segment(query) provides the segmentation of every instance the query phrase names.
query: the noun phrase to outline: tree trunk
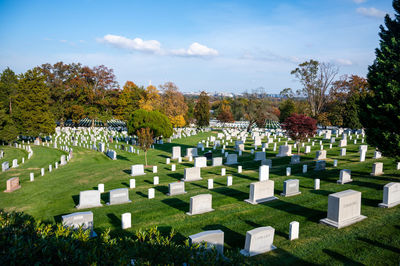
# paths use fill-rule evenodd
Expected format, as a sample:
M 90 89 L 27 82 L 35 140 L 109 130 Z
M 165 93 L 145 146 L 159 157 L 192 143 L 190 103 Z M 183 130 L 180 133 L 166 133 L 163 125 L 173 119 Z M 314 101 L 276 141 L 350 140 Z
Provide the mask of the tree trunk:
M 12 115 L 12 102 L 10 97 L 9 102 L 9 114 Z
M 145 153 L 145 166 L 149 165 L 147 163 L 147 151 L 143 152 Z
M 300 152 L 300 142 L 297 142 L 297 153 L 299 156 Z

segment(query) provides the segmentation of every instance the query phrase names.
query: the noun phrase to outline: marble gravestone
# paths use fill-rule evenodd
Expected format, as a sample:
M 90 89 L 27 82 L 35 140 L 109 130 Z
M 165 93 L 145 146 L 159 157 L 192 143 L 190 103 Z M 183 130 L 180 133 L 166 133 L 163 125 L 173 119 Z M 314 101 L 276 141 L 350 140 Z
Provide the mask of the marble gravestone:
M 136 164 L 138 165 L 132 165 L 131 168 L 131 176 L 139 176 L 147 174 L 144 171 L 144 165 L 140 164 Z
M 269 167 L 270 169 L 269 165 L 263 165 L 259 167 L 259 181 L 264 181 L 269 180 Z
M 262 161 L 266 159 L 266 153 L 264 152 L 255 152 L 255 156 L 254 160 L 257 161 Z
M 262 160 L 261 163 L 261 165 L 268 165 L 271 169 L 272 167 L 272 160 L 270 159 L 265 159 L 267 160 Z
M 306 154 L 311 153 L 311 146 L 305 146 L 305 152 Z
M 212 194 L 199 194 L 201 195 L 194 196 L 190 198 L 190 208 L 189 212 L 185 213 L 188 215 L 194 215 L 201 214 L 209 212 L 214 211 L 214 209 L 212 209 Z
M 184 194 L 186 193 L 185 188 L 185 183 L 183 182 L 172 182 L 174 183 L 169 183 L 168 188 L 169 186 L 169 193 L 166 194 L 169 196 L 173 196 L 177 195 Z
M 228 165 L 238 164 L 237 158 L 237 154 L 228 154 L 227 159 L 225 164 Z
M 352 190 L 346 190 L 332 194 L 330 194 L 328 198 L 328 211 L 327 218 L 321 219 L 320 222 L 327 225 L 335 227 L 339 229 L 353 224 L 363 220 L 368 217 L 361 215 L 361 192 L 356 191 Z
M 8 179 L 6 182 L 6 190 L 3 192 L 12 192 L 21 188 L 21 186 L 19 182 L 19 177 L 15 177 Z
M 131 213 L 123 213 L 121 216 L 121 225 L 122 229 L 126 229 L 131 228 Z
M 369 174 L 372 176 L 379 176 L 383 174 L 384 174 L 383 171 L 383 163 L 381 162 L 376 162 L 378 163 L 374 163 L 372 169 L 372 173 Z
M 300 163 L 300 155 L 292 155 L 291 160 L 290 164 L 291 163 L 292 164 L 296 164 Z
M 351 178 L 351 170 L 349 169 L 344 169 L 340 171 L 340 176 L 339 178 L 341 179 L 337 180 L 338 185 L 339 184 L 343 184 L 348 183 L 354 181 Z
M 12 162 L 12 168 L 14 168 L 18 167 L 17 159 L 14 159 Z
M 185 168 L 184 171 L 184 177 L 183 181 L 187 182 L 190 181 L 195 181 L 202 180 L 201 175 L 201 168 L 196 167 L 193 167 L 189 168 Z
M 289 230 L 289 240 L 294 240 L 299 238 L 299 222 L 295 221 L 294 221 L 290 223 Z
M 128 188 L 120 188 L 118 189 L 114 189 L 109 191 L 109 203 L 106 204 L 109 205 L 114 205 L 119 204 L 130 203 L 131 201 L 129 198 L 129 192 Z
M 240 251 L 241 254 L 245 256 L 253 256 L 268 252 L 273 250 L 277 248 L 273 244 L 275 229 L 270 226 L 265 227 L 260 227 L 246 232 L 245 248 Z
M 89 190 L 85 191 L 81 191 L 79 197 L 79 204 L 75 207 L 78 209 L 90 208 L 95 207 L 101 207 L 102 205 L 100 202 L 100 194 L 101 194 L 99 190 Z
M 173 146 L 172 149 L 172 159 L 179 159 L 177 158 L 181 157 L 181 147 L 179 146 Z
M 278 198 L 274 196 L 274 181 L 270 180 L 265 180 L 267 181 L 263 181 L 255 182 L 250 184 L 250 188 L 249 199 L 243 200 L 246 202 L 254 205 L 257 204 L 277 199 Z
M 6 161 L 2 163 L 2 172 L 3 172 L 9 169 L 9 162 Z
M 291 156 L 292 155 L 291 150 L 292 152 L 292 146 L 290 145 L 283 145 L 279 146 L 279 152 L 276 156 L 276 157 L 280 157 Z
M 293 196 L 301 194 L 301 193 L 299 190 L 299 179 L 291 179 L 284 181 L 284 184 L 283 193 L 281 193 L 282 196 L 287 197 Z
M 379 204 L 379 207 L 387 208 L 391 208 L 400 204 L 400 183 L 396 182 L 392 182 L 387 184 L 384 186 L 383 198 L 383 202 Z
M 187 148 L 186 151 L 186 157 L 196 157 L 198 156 L 198 152 L 197 148 Z
M 204 242 L 207 243 L 207 248 L 211 248 L 214 247 L 218 253 L 222 255 L 223 254 L 224 240 L 224 232 L 221 230 L 207 230 L 209 231 L 205 231 L 192 235 L 189 236 L 189 244 L 191 245 L 194 243 L 200 243 Z
M 93 230 L 93 214 L 90 210 L 86 212 L 78 212 L 62 216 L 62 223 L 65 227 L 69 227 L 75 229 L 81 227 L 86 230 L 90 230 L 90 236 L 92 237 L 96 237 L 97 235 Z
M 327 151 L 325 150 L 321 150 L 316 152 L 316 158 L 314 159 L 318 160 L 322 160 L 326 159 Z
M 314 170 L 316 171 L 325 170 L 326 164 L 325 160 L 318 160 L 317 162 L 316 160 L 316 165 Z
M 194 160 L 194 167 L 203 168 L 203 167 L 207 167 L 207 158 L 205 157 L 196 157 Z
M 223 162 L 223 158 L 221 157 L 215 157 L 213 158 L 212 159 L 212 166 L 222 166 Z

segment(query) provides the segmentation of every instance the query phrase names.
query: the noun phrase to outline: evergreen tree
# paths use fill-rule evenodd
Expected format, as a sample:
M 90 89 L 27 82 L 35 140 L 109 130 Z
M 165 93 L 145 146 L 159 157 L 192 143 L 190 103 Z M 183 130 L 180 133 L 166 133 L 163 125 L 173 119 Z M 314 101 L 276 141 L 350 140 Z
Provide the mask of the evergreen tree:
M 384 155 L 391 157 L 400 157 L 400 0 L 394 0 L 393 5 L 395 12 L 395 19 L 391 19 L 389 15 L 385 15 L 385 22 L 386 28 L 380 25 L 380 47 L 376 49 L 376 58 L 373 64 L 369 66 L 368 79 L 370 93 L 360 102 L 360 120 L 366 131 L 368 144 L 378 148 Z
M 7 114 L 5 110 L 1 108 L 0 111 L 0 140 L 8 143 L 17 139 L 18 135 L 18 131 L 16 127 L 14 122 L 9 114 Z
M 279 106 L 280 114 L 280 115 L 279 119 L 281 123 L 283 122 L 290 116 L 294 113 L 295 113 L 295 104 L 293 100 L 291 99 L 287 99 Z
M 0 95 L 1 107 L 5 108 L 6 109 L 8 114 L 12 114 L 13 105 L 14 103 L 15 97 L 17 93 L 18 79 L 17 75 L 9 68 L 6 68 L 2 73 L 0 77 Z
M 53 133 L 56 125 L 49 107 L 50 98 L 49 97 L 49 89 L 44 82 L 45 78 L 36 67 L 35 69 L 29 70 L 24 74 L 21 75 L 18 83 L 18 92 L 15 99 L 15 113 L 13 110 L 13 116 L 19 128 L 20 133 L 24 135 L 37 137 L 43 134 L 47 135 Z
M 139 109 L 132 113 L 131 118 L 127 123 L 128 133 L 130 135 L 137 135 L 138 131 L 142 128 L 149 128 L 149 129 L 154 137 L 162 137 L 167 138 L 171 136 L 173 132 L 172 124 L 170 122 L 167 116 L 157 111 L 148 111 L 141 109 Z
M 202 91 L 196 104 L 194 114 L 197 121 L 197 125 L 200 127 L 204 127 L 209 125 L 210 116 L 210 112 L 209 97 L 205 91 Z

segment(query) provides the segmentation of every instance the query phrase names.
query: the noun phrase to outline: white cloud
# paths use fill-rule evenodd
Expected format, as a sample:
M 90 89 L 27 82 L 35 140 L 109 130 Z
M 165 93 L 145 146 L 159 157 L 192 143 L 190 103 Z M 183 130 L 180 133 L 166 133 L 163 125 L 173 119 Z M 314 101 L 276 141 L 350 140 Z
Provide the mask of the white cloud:
M 353 2 L 357 4 L 361 4 L 367 1 L 365 0 L 353 0 Z
M 138 38 L 130 39 L 123 36 L 108 34 L 102 38 L 98 41 L 110 44 L 118 48 L 141 51 L 149 52 L 153 52 L 153 53 L 157 52 L 161 50 L 161 43 L 155 40 L 150 40 L 146 41 L 140 38 Z
M 195 42 L 191 44 L 187 50 L 183 49 L 171 50 L 170 54 L 174 55 L 181 56 L 198 57 L 201 57 L 216 56 L 219 54 L 217 50 L 213 49 L 201 44 Z
M 339 58 L 341 59 L 336 59 L 335 62 L 340 65 L 345 66 L 349 66 L 353 65 L 353 62 L 351 60 L 345 59 L 343 59 Z
M 373 7 L 368 8 L 362 7 L 360 7 L 356 9 L 356 12 L 362 15 L 369 17 L 381 18 L 385 16 L 387 14 L 384 11 L 377 9 Z

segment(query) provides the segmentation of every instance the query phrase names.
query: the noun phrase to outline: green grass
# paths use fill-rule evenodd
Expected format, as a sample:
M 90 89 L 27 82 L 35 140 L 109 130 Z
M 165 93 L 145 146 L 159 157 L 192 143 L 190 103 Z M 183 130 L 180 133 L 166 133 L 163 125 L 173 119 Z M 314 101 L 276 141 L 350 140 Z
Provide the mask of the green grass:
M 369 147 L 366 162 L 359 163 L 358 145 L 347 145 L 347 157 L 338 157 L 340 149 L 335 145 L 327 154 L 327 171 L 313 171 L 315 151 L 319 149 L 318 142 L 312 149 L 312 153 L 307 155 L 302 154 L 301 164 L 292 166 L 292 176 L 285 177 L 286 170 L 291 158 L 276 158 L 271 145 L 267 152 L 267 158 L 272 158 L 273 166 L 270 172 L 270 179 L 275 180 L 275 194 L 279 200 L 253 206 L 243 201 L 249 197 L 249 183 L 258 181 L 258 172 L 259 162 L 253 162 L 254 155 L 250 155 L 250 145 L 246 143 L 246 151 L 239 159 L 239 164 L 243 166 L 243 173 L 237 174 L 237 166 L 224 166 L 227 170 L 227 175 L 233 175 L 233 186 L 226 188 L 226 176 L 220 176 L 221 167 L 209 167 L 201 169 L 203 180 L 184 184 L 187 194 L 171 197 L 167 196 L 168 184 L 182 178 L 184 167 L 190 167 L 194 164 L 185 160 L 180 164 L 172 160 L 177 166 L 177 172 L 170 172 L 170 165 L 165 165 L 165 159 L 171 156 L 172 146 L 182 145 L 182 155 L 186 155 L 186 148 L 194 146 L 212 133 L 201 134 L 162 145 L 155 145 L 155 149 L 148 152 L 149 165 L 158 165 L 158 174 L 151 173 L 152 167 L 145 168 L 147 175 L 136 177 L 136 189 L 130 190 L 131 204 L 106 206 L 108 193 L 102 193 L 103 207 L 89 209 L 94 213 L 95 231 L 99 233 L 110 226 L 114 235 L 128 235 L 139 229 L 156 225 L 162 230 L 167 231 L 174 228 L 182 239 L 204 230 L 220 229 L 225 232 L 225 248 L 240 249 L 244 247 L 246 231 L 262 226 L 271 226 L 276 229 L 274 243 L 278 250 L 247 259 L 249 263 L 274 264 L 309 263 L 330 265 L 341 264 L 398 264 L 400 256 L 400 206 L 390 209 L 378 208 L 378 203 L 382 202 L 383 186 L 390 182 L 400 182 L 400 171 L 395 170 L 395 161 L 388 158 L 373 160 L 373 149 Z M 118 150 L 118 161 L 112 161 L 103 154 L 74 146 L 74 158 L 66 165 L 48 174 L 48 165 L 57 161 L 64 152 L 55 149 L 39 146 L 32 146 L 35 155 L 21 166 L 1 174 L 0 190 L 5 190 L 5 180 L 14 176 L 20 176 L 22 188 L 12 193 L 0 193 L 0 207 L 8 211 L 13 210 L 23 211 L 41 220 L 51 222 L 59 222 L 62 215 L 78 211 L 75 207 L 78 203 L 79 191 L 97 189 L 97 184 L 104 183 L 106 192 L 116 188 L 129 187 L 130 169 L 131 164 L 145 163 L 143 152 L 137 155 Z M 362 192 L 362 214 L 369 218 L 354 225 L 339 230 L 319 223 L 327 214 L 328 195 L 345 189 L 352 189 Z M 203 193 L 212 193 L 214 212 L 193 216 L 186 215 L 191 197 Z M 283 190 L 283 181 L 292 178 L 299 178 L 302 195 L 286 198 L 279 195 Z M 300 240 L 288 241 L 289 224 L 292 220 L 300 222 Z M 336 184 L 340 169 L 351 169 L 353 182 L 345 185 Z M 132 229 L 121 231 L 121 213 L 132 212 Z M 376 160 L 384 163 L 384 175 L 378 177 L 370 176 L 372 165 Z M 147 189 L 154 187 L 156 191 L 155 199 L 147 200 Z M 317 191 L 313 190 L 314 178 L 321 178 L 321 189 Z M 207 187 L 207 178 L 214 178 L 214 189 L 210 191 Z M 160 176 L 160 185 L 153 187 L 152 180 L 155 175 Z M 307 174 L 302 174 L 302 166 L 305 162 L 309 165 Z M 29 174 L 35 171 L 35 182 L 29 182 Z M 45 176 L 39 177 L 40 167 L 47 169 Z M 333 167 L 333 159 L 338 159 L 338 168 Z M 222 156 L 221 151 L 214 151 L 214 156 Z M 234 141 L 226 150 L 232 152 Z M 326 141 L 325 150 L 330 146 Z M 285 144 L 282 137 L 280 145 Z

